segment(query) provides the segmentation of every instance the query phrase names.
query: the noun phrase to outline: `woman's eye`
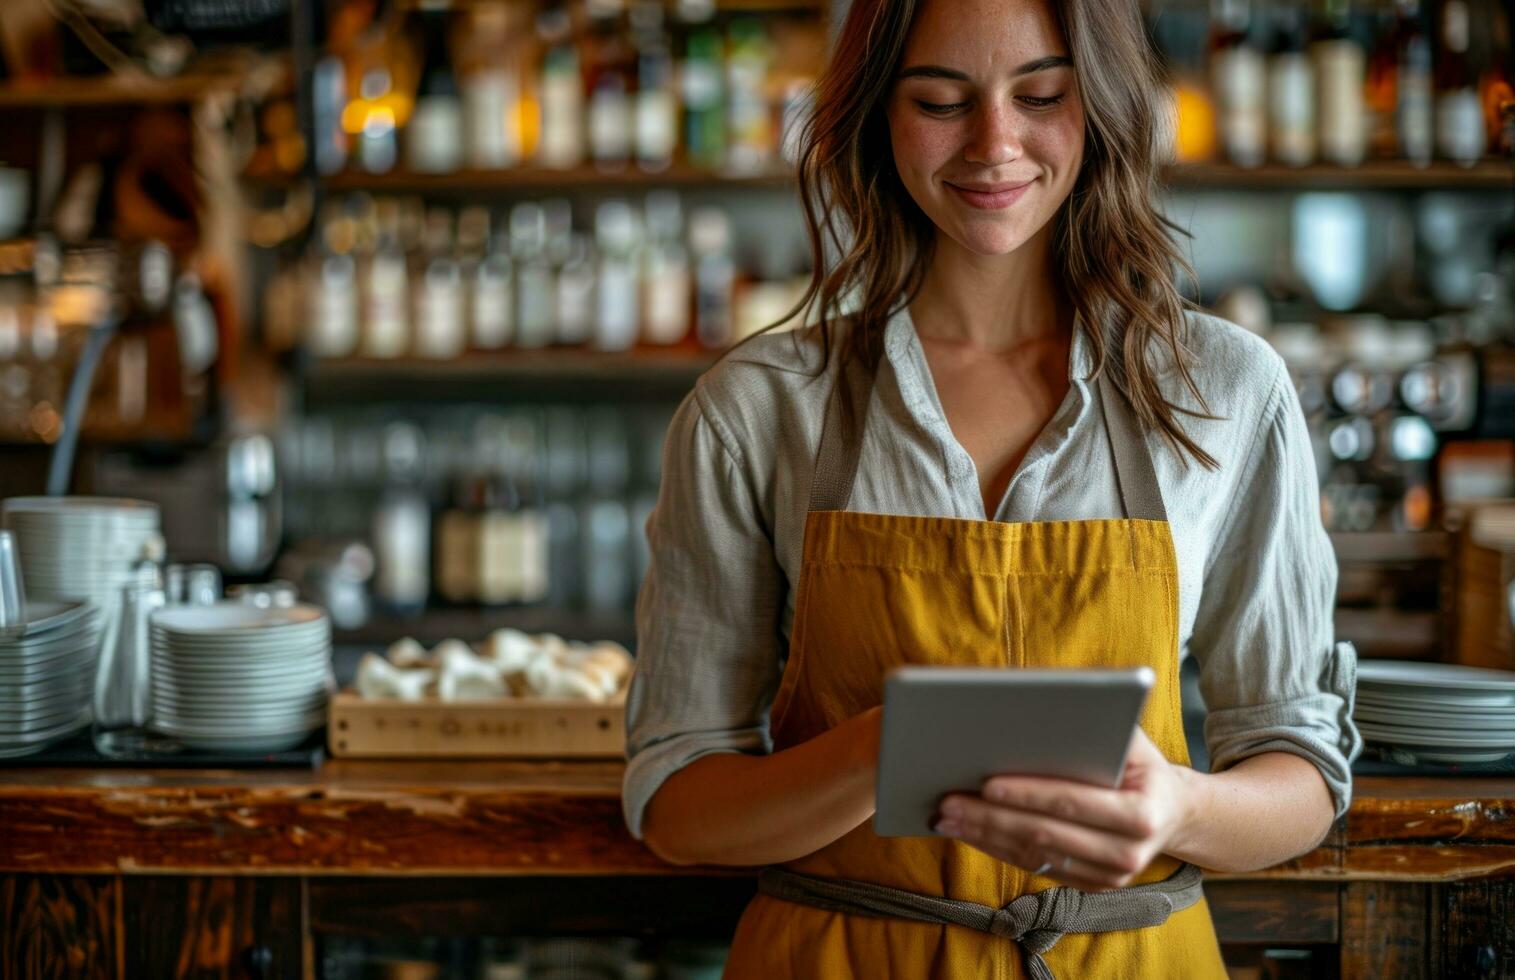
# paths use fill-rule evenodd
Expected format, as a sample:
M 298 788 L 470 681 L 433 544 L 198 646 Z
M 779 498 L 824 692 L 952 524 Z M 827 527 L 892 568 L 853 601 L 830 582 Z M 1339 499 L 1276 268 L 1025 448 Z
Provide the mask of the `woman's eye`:
M 1020 97 L 1022 103 L 1033 109 L 1047 109 L 1057 105 L 1063 101 L 1064 96 L 1060 94 L 1059 95 L 1048 97 L 1042 97 L 1024 96 Z
M 931 114 L 942 115 L 949 114 L 958 110 L 966 106 L 966 102 L 944 104 L 938 103 L 932 103 L 918 100 L 917 104 L 924 111 Z

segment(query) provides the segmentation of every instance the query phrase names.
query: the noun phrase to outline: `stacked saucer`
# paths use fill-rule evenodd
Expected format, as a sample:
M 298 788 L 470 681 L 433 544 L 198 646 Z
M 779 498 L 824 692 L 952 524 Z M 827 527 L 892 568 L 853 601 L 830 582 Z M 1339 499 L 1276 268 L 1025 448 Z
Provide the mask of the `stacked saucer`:
M 1354 719 L 1365 741 L 1384 746 L 1396 761 L 1468 764 L 1495 763 L 1515 752 L 1515 672 L 1433 663 L 1377 660 L 1359 663 Z
M 191 748 L 237 752 L 276 752 L 296 745 L 325 724 L 327 701 L 335 686 L 331 668 L 331 625 L 323 610 L 309 605 L 264 609 L 241 603 L 220 603 L 212 605 L 168 607 L 153 613 L 151 627 L 153 659 L 151 728 Z
M 34 600 L 91 601 L 101 613 L 102 644 L 112 644 L 120 609 L 122 588 L 133 582 L 135 562 L 161 548 L 159 510 L 155 504 L 130 499 L 94 497 L 13 497 L 0 502 L 0 523 L 16 535 L 18 553 L 28 596 Z
M 28 604 L 25 622 L 0 628 L 0 758 L 20 756 L 36 752 L 88 725 L 98 639 L 98 615 L 90 603 L 33 601 Z

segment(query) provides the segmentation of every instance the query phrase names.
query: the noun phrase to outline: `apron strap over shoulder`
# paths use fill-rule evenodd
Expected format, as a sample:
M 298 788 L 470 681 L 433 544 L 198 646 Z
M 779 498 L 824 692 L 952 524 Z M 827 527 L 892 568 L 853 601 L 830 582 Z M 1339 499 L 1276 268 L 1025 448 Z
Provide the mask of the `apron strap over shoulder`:
M 858 358 L 844 356 L 829 398 L 819 443 L 808 506 L 809 511 L 847 510 L 861 451 L 861 443 L 872 395 L 874 375 Z
M 1167 522 L 1168 516 L 1149 447 L 1144 434 L 1136 424 L 1134 409 L 1110 378 L 1110 371 L 1101 371 L 1099 380 L 1100 400 L 1107 434 L 1112 450 L 1120 493 L 1127 519 Z
M 810 876 L 778 867 L 767 867 L 759 874 L 758 891 L 773 898 L 830 911 L 874 917 L 963 926 L 1009 939 L 1021 946 L 1027 974 L 1035 980 L 1056 980 L 1042 957 L 1067 933 L 1099 933 L 1144 928 L 1164 924 L 1172 913 L 1194 905 L 1203 897 L 1201 869 L 1187 862 L 1165 880 L 1094 894 L 1063 885 L 1020 896 L 1001 908 L 907 891 L 868 882 Z

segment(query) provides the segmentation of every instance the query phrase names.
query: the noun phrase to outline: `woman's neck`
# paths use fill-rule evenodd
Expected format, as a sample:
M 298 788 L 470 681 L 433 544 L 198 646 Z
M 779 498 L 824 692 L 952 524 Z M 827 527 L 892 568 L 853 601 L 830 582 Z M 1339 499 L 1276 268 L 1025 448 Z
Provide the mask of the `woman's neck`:
M 939 235 L 931 266 L 925 276 L 920 291 L 910 305 L 910 313 L 919 335 L 923 338 L 1004 353 L 1031 341 L 1072 330 L 1073 308 L 1063 294 L 1051 260 L 1051 223 L 1015 251 L 1006 255 L 986 256 L 967 251 L 947 235 Z

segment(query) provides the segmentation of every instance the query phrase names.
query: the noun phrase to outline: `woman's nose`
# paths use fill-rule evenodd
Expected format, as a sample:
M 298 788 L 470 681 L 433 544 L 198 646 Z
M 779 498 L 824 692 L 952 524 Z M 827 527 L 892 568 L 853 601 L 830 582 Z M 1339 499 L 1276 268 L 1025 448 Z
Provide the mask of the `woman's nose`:
M 1023 150 L 1019 128 L 1021 122 L 1012 106 L 983 100 L 974 111 L 970 139 L 965 149 L 965 157 L 968 162 L 989 166 L 1012 162 L 1022 156 Z

